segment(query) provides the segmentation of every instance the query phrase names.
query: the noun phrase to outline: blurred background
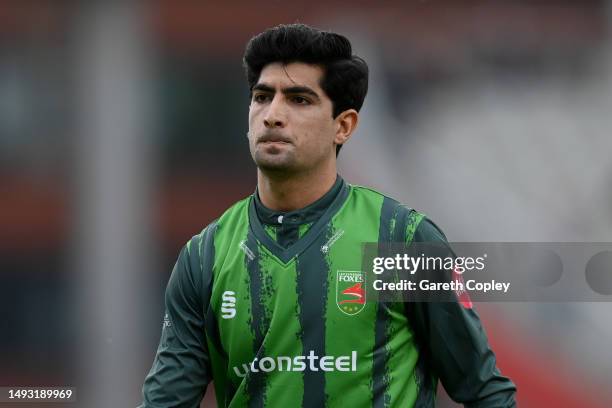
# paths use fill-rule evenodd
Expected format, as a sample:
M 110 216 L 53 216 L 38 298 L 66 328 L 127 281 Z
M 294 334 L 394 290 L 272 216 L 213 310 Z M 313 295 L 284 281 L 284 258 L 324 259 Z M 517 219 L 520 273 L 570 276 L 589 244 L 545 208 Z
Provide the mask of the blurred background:
M 0 10 L 0 385 L 78 386 L 76 407 L 136 407 L 159 340 L 163 314 L 163 291 L 180 247 L 235 201 L 255 191 L 255 172 L 246 143 L 248 91 L 240 62 L 246 41 L 255 34 L 279 23 L 301 22 L 344 33 L 371 68 L 370 87 L 357 133 L 340 154 L 341 175 L 351 183 L 370 185 L 428 214 L 444 230 L 450 241 L 612 241 L 612 1 L 385 1 L 267 2 L 137 1 L 105 2 L 2 0 Z M 612 303 L 533 303 L 477 304 L 503 373 L 517 382 L 520 407 L 612 407 Z M 456 407 L 440 390 L 439 407 Z M 202 407 L 215 406 L 210 389 Z

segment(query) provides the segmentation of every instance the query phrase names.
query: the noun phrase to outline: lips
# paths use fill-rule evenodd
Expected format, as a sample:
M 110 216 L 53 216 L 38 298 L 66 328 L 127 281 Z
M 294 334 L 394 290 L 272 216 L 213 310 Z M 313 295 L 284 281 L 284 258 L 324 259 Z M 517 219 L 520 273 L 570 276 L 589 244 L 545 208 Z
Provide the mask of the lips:
M 271 135 L 267 134 L 258 139 L 258 143 L 291 143 L 291 141 L 289 138 L 279 135 Z

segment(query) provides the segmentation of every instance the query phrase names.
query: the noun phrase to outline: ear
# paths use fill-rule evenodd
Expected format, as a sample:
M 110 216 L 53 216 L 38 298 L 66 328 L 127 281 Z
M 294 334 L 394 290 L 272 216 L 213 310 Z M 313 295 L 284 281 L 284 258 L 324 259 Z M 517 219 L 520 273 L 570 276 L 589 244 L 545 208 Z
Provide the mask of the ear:
M 339 114 L 334 120 L 336 127 L 336 133 L 334 139 L 334 144 L 341 145 L 345 143 L 352 135 L 358 124 L 358 119 L 359 115 L 357 111 L 353 109 L 349 109 Z

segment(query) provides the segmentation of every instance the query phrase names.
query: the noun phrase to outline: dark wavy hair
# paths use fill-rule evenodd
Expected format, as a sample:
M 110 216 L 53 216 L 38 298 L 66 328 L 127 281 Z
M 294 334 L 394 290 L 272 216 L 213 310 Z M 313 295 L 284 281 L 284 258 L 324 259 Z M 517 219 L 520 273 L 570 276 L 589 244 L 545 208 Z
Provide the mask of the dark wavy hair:
M 287 24 L 271 28 L 253 37 L 247 44 L 243 59 L 244 66 L 250 91 L 256 83 L 263 69 L 268 64 L 278 62 L 285 64 L 296 62 L 315 64 L 322 67 L 324 72 L 320 85 L 332 102 L 332 117 L 335 118 L 345 110 L 352 109 L 359 111 L 363 104 L 368 88 L 368 67 L 365 61 L 361 58 L 352 54 L 352 46 L 348 39 L 340 34 L 319 30 L 303 24 Z M 337 156 L 342 145 L 338 145 L 336 151 Z

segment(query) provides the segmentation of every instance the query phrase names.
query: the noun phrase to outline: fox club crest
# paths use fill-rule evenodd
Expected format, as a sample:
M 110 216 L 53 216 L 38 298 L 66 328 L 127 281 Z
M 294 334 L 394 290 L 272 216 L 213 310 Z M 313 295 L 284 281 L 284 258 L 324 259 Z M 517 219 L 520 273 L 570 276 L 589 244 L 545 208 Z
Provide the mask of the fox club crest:
M 365 274 L 360 271 L 350 271 L 338 270 L 336 280 L 336 303 L 340 311 L 348 315 L 354 315 L 362 311 L 366 303 Z

